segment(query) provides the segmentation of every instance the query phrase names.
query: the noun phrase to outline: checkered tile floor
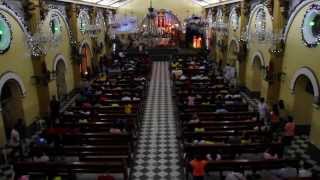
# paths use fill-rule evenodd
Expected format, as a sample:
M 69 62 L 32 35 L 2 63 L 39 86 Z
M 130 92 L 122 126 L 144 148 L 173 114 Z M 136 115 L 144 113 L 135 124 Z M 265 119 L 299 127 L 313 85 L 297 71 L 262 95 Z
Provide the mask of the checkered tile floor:
M 154 62 L 153 65 L 152 78 L 150 84 L 146 106 L 142 126 L 138 142 L 138 147 L 134 163 L 132 175 L 132 180 L 178 180 L 182 179 L 182 168 L 180 162 L 180 158 L 179 145 L 176 136 L 176 124 L 174 116 L 174 112 L 171 88 L 170 74 L 168 68 L 168 62 Z
M 311 170 L 316 174 L 319 175 L 320 173 L 320 164 L 318 150 L 315 151 L 317 152 L 312 151 L 310 146 L 311 146 L 309 139 L 309 137 L 305 135 L 300 135 L 302 136 L 295 136 L 294 140 L 293 140 L 291 145 L 285 150 L 285 156 L 289 157 L 290 158 L 296 158 L 301 160 L 301 162 L 309 164 L 311 166 Z

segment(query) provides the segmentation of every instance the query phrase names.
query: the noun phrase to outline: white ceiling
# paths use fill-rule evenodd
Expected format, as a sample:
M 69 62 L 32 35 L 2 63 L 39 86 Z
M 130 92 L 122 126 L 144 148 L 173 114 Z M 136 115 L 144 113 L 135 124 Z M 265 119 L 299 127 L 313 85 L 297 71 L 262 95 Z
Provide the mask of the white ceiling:
M 202 6 L 208 6 L 208 5 L 222 2 L 231 1 L 229 0 L 191 0 L 198 4 Z
M 120 7 L 124 5 L 130 1 L 133 1 L 131 0 L 78 0 L 78 2 L 89 3 L 92 5 L 95 5 L 109 7 L 116 8 Z M 190 0 L 193 1 L 195 3 L 200 5 L 204 7 L 205 6 L 207 6 L 222 3 L 226 3 L 236 1 L 234 0 Z M 75 1 L 73 0 L 59 0 L 62 1 Z M 149 0 L 146 0 L 146 3 L 149 3 Z M 173 0 L 176 1 L 180 1 L 178 0 Z
M 104 6 L 107 6 L 117 8 L 124 5 L 125 4 L 130 1 L 132 0 L 79 0 L 82 1 L 92 3 Z

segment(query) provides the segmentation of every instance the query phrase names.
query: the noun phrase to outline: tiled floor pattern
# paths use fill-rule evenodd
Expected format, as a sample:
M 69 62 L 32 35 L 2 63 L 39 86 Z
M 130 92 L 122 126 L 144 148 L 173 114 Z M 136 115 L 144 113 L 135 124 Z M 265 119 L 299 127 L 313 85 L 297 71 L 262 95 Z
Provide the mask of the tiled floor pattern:
M 312 152 L 314 148 L 310 147 L 313 146 L 310 144 L 309 137 L 305 135 L 300 135 L 302 136 L 296 136 L 292 142 L 291 146 L 288 147 L 285 151 L 285 156 L 292 158 L 294 158 L 301 159 L 303 163 L 307 163 L 308 164 L 312 167 L 311 170 L 315 173 L 319 175 L 320 171 L 320 160 L 319 155 L 317 150 L 316 149 L 317 152 Z
M 178 180 L 182 179 L 182 168 L 180 164 L 180 155 L 178 142 L 176 136 L 176 124 L 174 116 L 174 112 L 171 87 L 170 74 L 168 68 L 168 62 L 154 62 L 152 76 L 150 84 L 142 126 L 138 142 L 137 152 L 135 158 L 132 175 L 132 180 Z

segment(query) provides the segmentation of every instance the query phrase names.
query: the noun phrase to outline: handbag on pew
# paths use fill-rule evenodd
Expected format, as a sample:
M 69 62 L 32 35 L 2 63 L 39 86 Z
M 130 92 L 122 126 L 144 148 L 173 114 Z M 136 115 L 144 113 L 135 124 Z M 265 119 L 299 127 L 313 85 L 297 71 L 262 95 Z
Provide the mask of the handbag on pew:
M 113 176 L 109 175 L 99 175 L 97 178 L 97 180 L 115 180 L 115 178 Z

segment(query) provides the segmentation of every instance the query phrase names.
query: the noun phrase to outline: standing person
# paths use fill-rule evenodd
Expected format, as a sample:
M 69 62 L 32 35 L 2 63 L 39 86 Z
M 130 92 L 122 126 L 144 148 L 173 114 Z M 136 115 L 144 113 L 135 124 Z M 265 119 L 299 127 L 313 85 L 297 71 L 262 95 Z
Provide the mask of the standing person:
M 12 149 L 12 153 L 15 158 L 18 152 L 19 153 L 21 157 L 22 155 L 21 140 L 20 135 L 18 129 L 18 124 L 16 124 L 12 129 L 10 133 L 10 136 L 9 145 Z
M 267 119 L 268 107 L 266 103 L 265 104 L 265 99 L 262 97 L 261 97 L 259 102 L 258 105 L 259 118 L 260 122 L 264 122 L 266 124 Z
M 190 164 L 192 168 L 192 170 L 193 180 L 204 180 L 205 173 L 205 169 L 208 163 L 208 160 L 202 160 L 200 156 L 201 155 L 197 155 L 190 163 Z
M 292 116 L 288 116 L 288 120 L 284 127 L 284 136 L 283 140 L 285 145 L 290 145 L 294 137 L 295 133 L 295 123 L 293 122 L 293 118 Z
M 280 120 L 280 115 L 278 107 L 277 103 L 276 105 L 275 103 L 272 107 L 272 112 L 271 110 L 270 115 L 271 127 L 273 131 L 277 130 L 279 126 Z
M 50 109 L 51 117 L 50 115 L 51 119 L 50 117 L 51 120 L 49 124 L 50 127 L 52 127 L 52 126 L 58 117 L 59 116 L 60 106 L 60 102 L 57 100 L 55 94 L 53 97 L 52 95 L 52 100 L 50 102 Z
M 285 105 L 283 100 L 279 100 L 278 104 L 279 110 L 279 115 L 281 119 L 286 120 L 287 120 L 288 115 L 288 111 L 286 110 Z
M 23 119 L 19 118 L 17 121 L 16 130 L 19 132 L 21 141 L 25 141 L 24 140 L 26 137 L 26 126 Z

